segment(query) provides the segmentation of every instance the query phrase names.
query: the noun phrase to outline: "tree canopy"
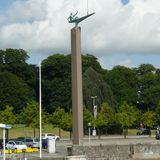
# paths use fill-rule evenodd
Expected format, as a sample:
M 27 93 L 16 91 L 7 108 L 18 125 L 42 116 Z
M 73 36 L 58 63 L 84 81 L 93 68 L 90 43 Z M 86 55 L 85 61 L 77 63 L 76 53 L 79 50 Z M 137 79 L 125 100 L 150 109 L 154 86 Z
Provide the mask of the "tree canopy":
M 122 66 L 115 66 L 112 70 L 103 69 L 95 56 L 88 54 L 82 56 L 83 91 L 84 117 L 84 125 L 86 130 L 88 121 L 94 121 L 92 113 L 93 107 L 91 96 L 96 96 L 96 102 L 98 110 L 97 118 L 97 122 L 94 122 L 96 126 L 100 128 L 100 126 L 110 127 L 121 124 L 122 127 L 133 127 L 139 121 L 143 121 L 146 126 L 151 127 L 154 125 L 159 125 L 160 120 L 159 115 L 160 111 L 160 69 L 150 64 L 142 64 L 135 68 L 129 68 Z M 22 49 L 12 49 L 11 48 L 4 50 L 0 50 L 0 115 L 7 115 L 12 116 L 12 112 L 17 117 L 23 112 L 31 116 L 37 114 L 38 110 L 34 109 L 32 111 L 31 107 L 35 108 L 38 104 L 39 94 L 39 87 L 38 66 L 26 63 L 29 58 L 28 53 Z M 61 111 L 62 113 L 61 122 L 57 121 L 57 125 L 53 119 L 49 122 L 59 127 L 71 131 L 72 96 L 71 95 L 71 55 L 65 55 L 57 53 L 48 57 L 42 61 L 42 106 L 45 112 L 43 116 L 51 117 L 59 120 Z M 26 126 L 27 125 L 35 127 L 38 126 L 33 121 L 25 119 Z M 117 121 L 111 121 L 112 117 L 116 117 L 117 114 Z M 140 117 L 136 117 L 138 113 L 142 113 Z M 61 107 L 59 111 L 59 107 Z
M 14 113 L 20 113 L 22 110 L 30 100 L 34 99 L 34 93 L 32 89 L 20 78 L 13 74 L 8 72 L 0 72 L 0 103 L 1 109 L 4 109 L 6 105 L 8 105 L 13 106 L 14 110 Z

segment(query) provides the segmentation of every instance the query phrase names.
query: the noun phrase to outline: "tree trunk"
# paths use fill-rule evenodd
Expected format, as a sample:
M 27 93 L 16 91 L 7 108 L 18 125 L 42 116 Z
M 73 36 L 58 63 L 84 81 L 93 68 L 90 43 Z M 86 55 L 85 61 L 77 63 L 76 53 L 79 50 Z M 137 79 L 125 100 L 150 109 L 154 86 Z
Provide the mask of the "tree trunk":
M 34 139 L 36 136 L 36 129 L 34 127 Z
M 59 137 L 61 137 L 61 128 L 59 128 Z

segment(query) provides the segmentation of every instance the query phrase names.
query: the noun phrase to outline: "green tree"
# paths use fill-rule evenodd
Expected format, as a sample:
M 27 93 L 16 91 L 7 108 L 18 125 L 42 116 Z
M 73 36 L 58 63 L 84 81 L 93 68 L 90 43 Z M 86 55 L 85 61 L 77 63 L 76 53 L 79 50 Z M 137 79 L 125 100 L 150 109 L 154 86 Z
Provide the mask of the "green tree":
M 155 71 L 156 71 L 155 67 L 153 65 L 149 64 L 142 64 L 138 67 L 137 72 L 140 76 L 141 75 L 149 74 L 154 72 Z
M 63 108 L 58 107 L 52 114 L 50 117 L 49 121 L 53 126 L 54 127 L 60 128 L 59 129 L 59 135 L 61 138 L 61 122 L 63 115 L 64 117 L 65 111 Z
M 1 109 L 4 109 L 6 105 L 9 105 L 13 107 L 14 108 L 13 112 L 16 113 L 20 113 L 24 107 L 25 107 L 28 102 L 34 98 L 34 93 L 32 92 L 33 90 L 29 87 L 27 85 L 24 81 L 15 75 L 7 72 L 0 72 L 0 101 Z
M 27 105 L 23 110 L 20 115 L 20 119 L 19 123 L 25 124 L 25 125 L 33 128 L 34 130 L 34 138 L 36 133 L 36 128 L 39 128 L 39 106 L 37 102 L 35 101 L 30 101 Z M 42 109 L 42 125 L 46 122 L 48 122 L 48 119 L 45 112 L 44 113 Z
M 100 137 L 102 130 L 109 128 L 109 127 L 114 121 L 115 120 L 114 115 L 113 109 L 110 107 L 108 103 L 103 103 L 101 107 L 101 111 L 97 113 L 97 115 L 95 119 L 93 120 L 94 124 L 98 131 L 99 137 Z
M 59 129 L 64 129 L 62 130 L 69 131 L 71 134 L 72 128 L 72 117 L 70 112 L 65 112 L 64 108 L 62 108 L 58 107 L 53 113 L 50 118 L 50 122 L 54 127 L 58 127 Z M 60 130 L 59 131 L 59 135 L 61 136 Z
M 160 76 L 159 74 L 155 74 L 155 73 L 150 72 L 146 74 L 144 74 L 139 76 L 139 80 L 138 82 L 141 87 L 139 88 L 140 94 L 139 96 L 141 100 L 140 102 L 141 102 L 139 106 L 139 110 L 140 109 L 144 111 L 147 111 L 148 109 L 153 110 L 155 110 L 158 104 L 158 102 L 160 98 Z
M 152 111 L 148 111 L 144 113 L 143 112 L 141 119 L 142 123 L 147 127 L 151 128 L 152 127 L 156 124 L 156 114 Z
M 62 118 L 61 121 L 61 127 L 62 129 L 70 132 L 71 134 L 72 130 L 72 116 L 71 112 L 65 112 L 65 113 Z
M 26 62 L 26 60 L 30 57 L 28 56 L 26 51 L 22 49 L 13 49 L 9 48 L 4 51 L 6 52 L 3 52 L 3 63 L 8 64 L 17 62 L 22 63 Z
M 14 125 L 16 121 L 16 116 L 13 112 L 13 107 L 7 105 L 6 107 L 5 105 L 5 109 L 0 111 L 0 122 L 6 124 L 10 124 Z
M 47 111 L 50 112 L 54 112 L 57 107 L 61 106 L 67 110 L 68 111 L 70 110 L 71 102 L 71 67 L 70 56 L 66 56 L 58 54 L 56 54 L 51 56 L 50 56 L 45 60 L 42 63 L 42 70 L 43 88 L 42 87 L 43 95 L 43 103 L 46 108 Z
M 87 69 L 91 67 L 92 68 L 98 73 L 102 73 L 103 71 L 99 62 L 98 63 L 98 59 L 94 56 L 90 54 L 85 54 L 87 55 L 82 55 L 82 68 L 83 72 L 82 70 L 83 74 Z
M 42 72 L 43 86 L 42 91 L 43 89 L 43 104 L 46 108 L 46 111 L 51 112 L 55 111 L 56 108 L 60 106 L 64 108 L 65 108 L 65 110 L 69 112 L 70 111 L 70 107 L 72 103 L 71 98 L 71 56 L 69 55 L 55 54 L 51 56 L 50 56 L 42 62 Z M 103 71 L 98 61 L 97 62 L 97 58 L 91 55 L 83 55 L 82 58 L 82 63 L 83 73 L 90 67 L 94 68 L 99 73 Z M 101 97 L 103 97 L 103 93 L 101 93 Z M 102 90 L 105 92 L 105 89 Z M 90 96 L 89 99 L 90 101 Z
M 160 126 L 160 102 L 159 100 L 157 107 L 155 111 L 156 115 L 156 125 L 159 126 Z
M 28 60 L 29 56 L 28 56 L 26 51 L 22 49 L 7 49 L 5 50 L 0 50 L 0 72 L 7 72 L 12 73 L 17 76 L 24 80 L 27 84 L 28 85 L 32 88 L 33 88 L 33 91 L 31 92 L 34 92 L 36 88 L 37 72 L 37 70 L 34 65 L 30 65 L 25 62 Z
M 84 131 L 87 132 L 88 132 L 88 123 L 89 123 L 93 124 L 93 120 L 94 118 L 92 113 L 88 108 L 84 107 L 83 109 L 83 113 L 84 127 Z
M 29 65 L 26 63 L 20 63 L 19 62 L 15 63 L 7 64 L 5 67 L 5 71 L 12 73 L 17 76 L 24 80 L 26 84 L 33 88 L 33 92 L 35 90 L 36 82 L 37 78 L 38 80 L 37 74 L 38 76 L 37 71 L 33 66 Z
M 90 66 L 85 72 L 83 76 L 83 97 L 85 106 L 90 106 L 90 111 L 93 106 L 91 96 L 95 96 L 96 95 L 97 97 L 96 102 L 97 100 L 97 105 L 100 107 L 102 103 L 107 102 L 108 102 L 110 106 L 114 108 L 116 103 L 115 104 L 115 99 L 114 101 L 112 90 L 111 90 L 109 85 L 104 81 L 102 75 L 98 73 L 93 69 Z
M 127 102 L 124 101 L 121 106 L 120 105 L 119 111 L 116 116 L 117 117 L 117 121 L 120 123 L 124 130 L 124 137 L 126 137 L 128 130 L 128 128 L 133 126 L 135 123 L 136 122 L 138 121 L 139 117 L 139 113 L 138 109 L 134 106 L 128 105 Z
M 136 85 L 138 80 L 137 78 L 136 71 L 134 69 L 126 68 L 128 67 L 119 66 L 115 66 L 112 70 L 104 72 L 104 78 L 107 83 L 108 83 L 112 90 L 116 100 L 117 101 L 119 105 L 124 101 L 128 101 L 127 102 L 132 104 L 136 104 L 137 100 L 137 89 Z

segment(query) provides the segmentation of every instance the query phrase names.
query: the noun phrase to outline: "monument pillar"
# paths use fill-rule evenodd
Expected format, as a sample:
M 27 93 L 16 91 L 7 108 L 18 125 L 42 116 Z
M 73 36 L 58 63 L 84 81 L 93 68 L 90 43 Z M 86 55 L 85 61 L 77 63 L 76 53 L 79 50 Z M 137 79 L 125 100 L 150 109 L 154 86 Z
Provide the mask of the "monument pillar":
M 82 86 L 82 70 L 81 51 L 81 28 L 77 26 L 75 26 L 75 27 L 71 29 L 71 54 L 72 72 L 72 124 L 73 140 L 73 144 L 77 144 L 78 145 L 83 143 L 83 105 Z

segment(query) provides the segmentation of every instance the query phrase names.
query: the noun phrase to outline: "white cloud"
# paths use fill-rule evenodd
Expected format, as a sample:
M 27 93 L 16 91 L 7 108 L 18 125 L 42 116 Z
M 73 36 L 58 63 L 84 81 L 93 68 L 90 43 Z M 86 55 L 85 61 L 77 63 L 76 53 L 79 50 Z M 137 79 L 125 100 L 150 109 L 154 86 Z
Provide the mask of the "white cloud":
M 130 68 L 135 67 L 135 66 L 132 61 L 131 59 L 124 59 L 126 60 L 118 61 L 114 61 L 116 60 L 112 61 L 112 65 L 114 66 L 118 65 L 128 67 Z
M 145 53 L 143 54 L 152 53 L 160 53 L 160 1 L 154 0 L 130 0 L 130 3 L 124 6 L 120 0 L 89 0 L 89 12 L 95 11 L 96 14 L 81 23 L 82 29 L 82 51 L 86 53 L 90 53 L 100 57 L 106 54 L 119 53 Z M 0 14 L 0 48 L 4 49 L 9 47 L 16 48 L 22 48 L 33 53 L 44 53 L 49 54 L 57 52 L 61 52 L 66 53 L 70 52 L 70 29 L 74 25 L 68 24 L 67 19 L 69 13 L 79 11 L 78 15 L 81 16 L 86 14 L 86 0 L 79 1 L 71 0 L 29 0 L 25 1 L 15 1 L 2 16 Z M 125 61 L 129 64 L 130 62 Z
M 131 60 L 133 59 L 127 58 L 126 60 L 123 56 L 122 58 L 117 57 L 103 56 L 105 57 L 100 57 L 99 60 L 98 60 L 102 67 L 106 69 L 112 69 L 113 67 L 118 65 L 128 67 L 130 68 L 137 67 L 137 64 L 133 64 L 135 63 Z

